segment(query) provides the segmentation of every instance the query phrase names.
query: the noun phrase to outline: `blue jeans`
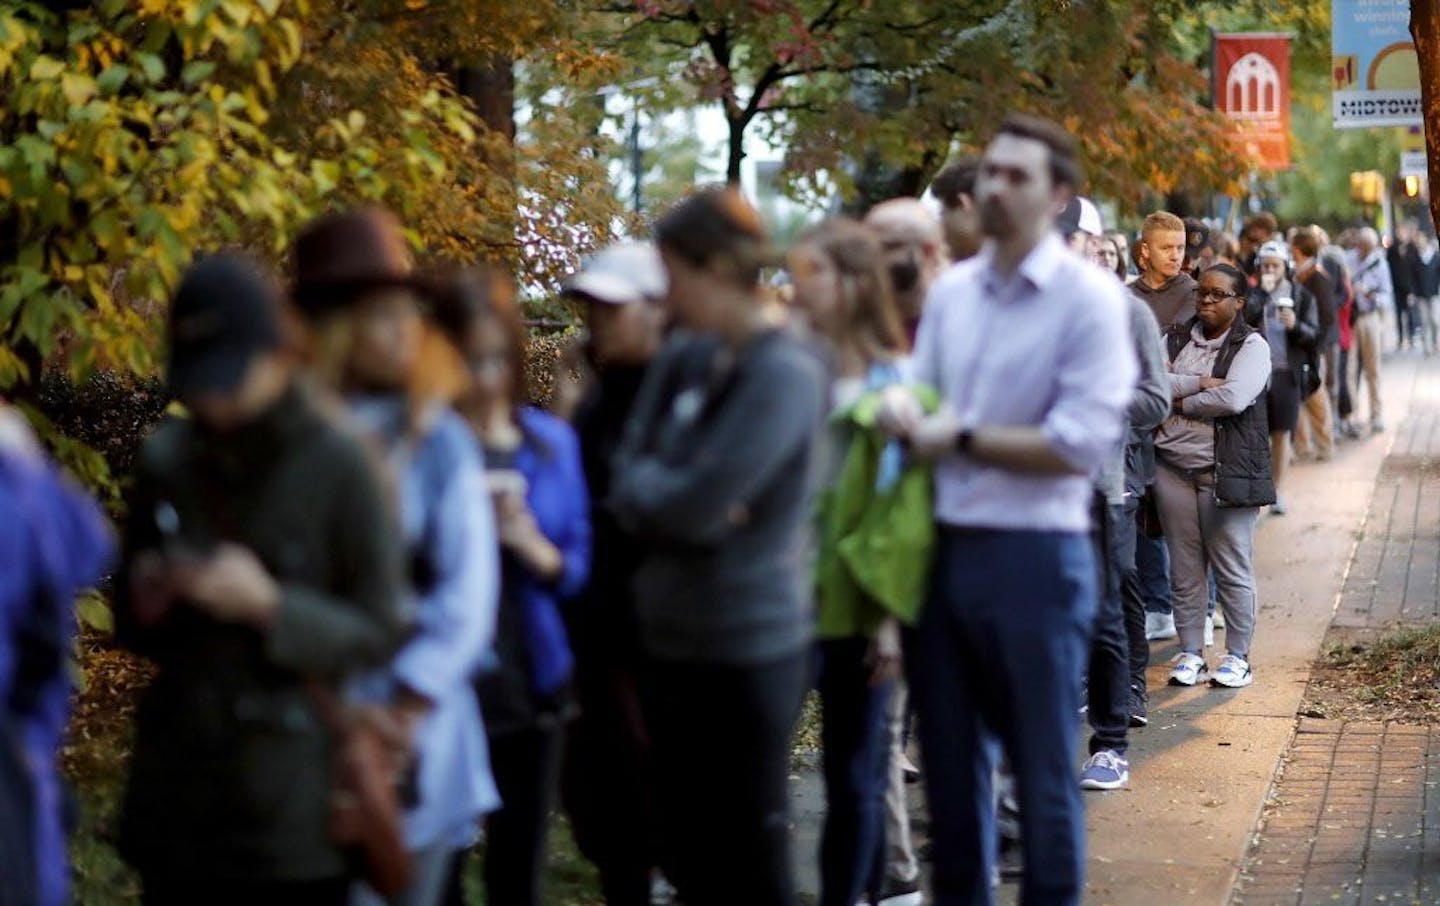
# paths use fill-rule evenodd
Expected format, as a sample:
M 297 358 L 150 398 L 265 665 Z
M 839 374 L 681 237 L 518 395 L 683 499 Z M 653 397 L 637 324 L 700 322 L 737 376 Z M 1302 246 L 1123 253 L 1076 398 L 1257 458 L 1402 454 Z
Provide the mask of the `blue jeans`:
M 1075 724 L 1081 676 L 1086 667 L 1096 608 L 1096 563 L 1089 537 L 1078 533 L 941 529 L 932 592 L 907 650 L 931 811 L 935 906 L 985 906 L 994 902 L 990 881 L 997 841 L 992 781 L 1000 743 L 1015 775 L 1022 820 L 1025 872 L 1021 897 L 1024 906 L 1074 906 L 1081 901 L 1084 871 L 1084 811 L 1075 771 Z
M 1150 538 L 1138 525 L 1136 530 L 1135 570 L 1125 577 L 1127 592 L 1142 602 L 1147 613 L 1172 613 L 1172 606 L 1168 550 L 1163 538 Z
M 821 695 L 823 760 L 827 807 L 821 845 L 821 906 L 853 906 L 865 893 L 877 891 L 884 879 L 885 855 L 884 800 L 888 779 L 889 741 L 886 708 L 895 685 L 893 681 L 871 687 L 865 659 L 870 640 L 860 637 L 820 641 L 817 687 Z
M 1091 755 L 1107 748 L 1123 756 L 1128 749 L 1129 705 L 1131 684 L 1131 635 L 1121 594 L 1122 577 L 1131 570 L 1134 560 L 1134 532 L 1136 504 L 1133 500 L 1119 505 L 1105 505 L 1096 508 L 1095 544 L 1099 561 L 1098 577 L 1100 582 L 1094 633 L 1089 654 L 1088 719 L 1093 732 L 1089 747 Z

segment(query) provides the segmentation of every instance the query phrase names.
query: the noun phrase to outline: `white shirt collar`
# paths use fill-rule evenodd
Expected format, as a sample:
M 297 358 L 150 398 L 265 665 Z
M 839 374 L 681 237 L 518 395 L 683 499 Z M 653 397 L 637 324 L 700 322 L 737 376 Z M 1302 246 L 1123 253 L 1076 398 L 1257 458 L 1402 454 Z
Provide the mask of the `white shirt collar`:
M 980 254 L 982 262 L 982 278 L 988 289 L 994 289 L 1010 285 L 1017 275 L 1036 289 L 1042 291 L 1048 288 L 1055 278 L 1062 262 L 1070 253 L 1057 235 L 1051 232 L 1028 253 L 1012 276 L 1007 278 L 997 272 L 994 265 L 996 247 L 994 241 L 987 241 Z

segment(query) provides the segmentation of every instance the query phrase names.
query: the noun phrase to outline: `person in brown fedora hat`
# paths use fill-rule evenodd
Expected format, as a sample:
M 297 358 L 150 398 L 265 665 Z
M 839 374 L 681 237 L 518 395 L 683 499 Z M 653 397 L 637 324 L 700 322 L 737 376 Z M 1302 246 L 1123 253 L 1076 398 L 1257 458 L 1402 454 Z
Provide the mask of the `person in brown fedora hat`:
M 463 360 L 427 318 L 429 308 L 398 221 L 386 210 L 365 209 L 323 217 L 299 235 L 294 248 L 294 300 L 312 332 L 311 362 L 314 375 L 341 398 L 354 424 L 381 449 L 394 479 L 411 570 L 410 583 L 416 631 L 382 674 L 365 677 L 356 687 L 356 698 L 365 703 L 386 703 L 409 731 L 414 755 L 404 833 L 413 868 L 411 887 L 388 902 L 405 906 L 433 906 L 439 902 L 455 855 L 476 838 L 481 817 L 499 806 L 473 680 L 493 643 L 498 603 L 499 546 L 479 445 L 463 420 L 449 405 L 465 374 Z M 367 888 L 357 887 L 350 906 L 370 906 L 386 902 Z M 425 372 L 453 365 L 454 379 L 440 380 Z
M 307 227 L 296 239 L 293 264 L 295 300 L 302 312 L 311 317 L 330 309 L 344 307 L 365 291 L 385 287 L 408 287 L 416 285 L 415 264 L 400 223 L 388 209 L 371 207 L 323 216 Z

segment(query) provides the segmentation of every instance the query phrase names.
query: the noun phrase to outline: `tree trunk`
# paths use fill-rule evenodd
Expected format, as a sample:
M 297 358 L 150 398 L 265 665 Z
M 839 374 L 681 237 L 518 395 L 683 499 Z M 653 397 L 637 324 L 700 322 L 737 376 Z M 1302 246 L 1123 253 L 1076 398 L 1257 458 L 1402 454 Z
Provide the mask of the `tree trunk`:
M 455 75 L 456 89 L 475 104 L 480 117 L 489 129 L 501 133 L 513 142 L 516 132 L 514 109 L 515 81 L 513 61 L 507 57 L 497 56 L 487 60 L 458 66 Z
M 1411 33 L 1415 42 L 1419 64 L 1429 177 L 1429 198 L 1432 223 L 1440 229 L 1440 0 L 1411 0 Z
M 744 147 L 744 137 L 748 122 L 739 117 L 727 116 L 727 120 L 729 128 L 726 178 L 729 185 L 737 187 L 741 184 L 741 164 L 745 156 Z
M 497 55 L 484 60 L 451 64 L 449 72 L 458 93 L 472 102 L 480 119 L 487 129 L 507 138 L 506 151 L 500 153 L 500 159 L 485 159 L 485 163 L 504 176 L 511 185 L 515 184 L 517 170 L 513 150 L 516 133 L 514 60 L 508 57 Z M 519 223 L 518 192 L 512 194 L 511 200 L 515 208 L 509 213 L 509 234 L 512 238 Z

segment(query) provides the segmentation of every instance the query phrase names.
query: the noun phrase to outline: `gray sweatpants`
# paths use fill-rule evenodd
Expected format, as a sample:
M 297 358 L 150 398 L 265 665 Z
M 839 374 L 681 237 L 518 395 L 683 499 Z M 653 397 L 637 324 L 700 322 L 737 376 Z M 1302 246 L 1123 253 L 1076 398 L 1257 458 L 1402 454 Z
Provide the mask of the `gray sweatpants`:
M 1160 463 L 1154 487 L 1170 560 L 1174 617 L 1181 650 L 1199 655 L 1203 650 L 1203 634 L 1209 598 L 1207 567 L 1213 572 L 1217 587 L 1217 602 L 1225 618 L 1225 641 L 1228 652 L 1248 661 L 1256 614 L 1256 587 L 1253 560 L 1253 544 L 1258 508 L 1223 508 L 1215 505 L 1213 472 L 1192 477 L 1184 475 Z

